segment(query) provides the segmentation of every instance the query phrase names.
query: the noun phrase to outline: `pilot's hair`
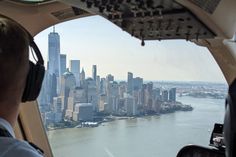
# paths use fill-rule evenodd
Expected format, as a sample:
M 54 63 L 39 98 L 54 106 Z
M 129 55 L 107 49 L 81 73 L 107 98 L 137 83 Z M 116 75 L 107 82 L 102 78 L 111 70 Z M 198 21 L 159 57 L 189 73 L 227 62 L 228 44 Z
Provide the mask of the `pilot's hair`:
M 14 94 L 17 92 L 23 92 L 29 66 L 29 53 L 28 55 L 29 47 L 29 40 L 28 35 L 20 25 L 13 21 L 0 15 L 0 102 L 5 101 L 7 95 L 8 97 L 11 92 L 14 99 Z

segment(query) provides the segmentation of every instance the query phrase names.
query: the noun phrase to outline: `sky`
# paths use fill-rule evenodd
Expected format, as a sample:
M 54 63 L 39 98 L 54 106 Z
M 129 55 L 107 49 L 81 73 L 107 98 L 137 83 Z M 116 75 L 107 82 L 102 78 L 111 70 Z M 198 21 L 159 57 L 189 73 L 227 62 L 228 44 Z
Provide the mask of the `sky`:
M 141 77 L 145 80 L 155 81 L 155 80 L 178 81 L 195 81 L 218 82 L 226 82 L 224 77 L 219 67 L 210 53 L 206 48 L 198 46 L 193 43 L 182 40 L 154 41 L 146 41 L 144 47 L 141 46 L 141 41 L 135 38 L 112 23 L 105 19 L 99 16 L 91 16 L 62 23 L 55 26 L 56 32 L 58 32 L 60 36 L 60 43 L 61 53 L 67 55 L 67 66 L 71 59 L 81 60 L 81 68 L 83 67 L 87 77 L 92 77 L 92 65 L 97 65 L 97 74 L 104 78 L 108 73 L 114 75 L 116 80 L 127 80 L 127 72 L 132 72 L 135 77 Z M 46 62 L 48 59 L 48 34 L 53 31 L 52 26 L 38 34 L 35 38 L 35 40 L 39 47 Z

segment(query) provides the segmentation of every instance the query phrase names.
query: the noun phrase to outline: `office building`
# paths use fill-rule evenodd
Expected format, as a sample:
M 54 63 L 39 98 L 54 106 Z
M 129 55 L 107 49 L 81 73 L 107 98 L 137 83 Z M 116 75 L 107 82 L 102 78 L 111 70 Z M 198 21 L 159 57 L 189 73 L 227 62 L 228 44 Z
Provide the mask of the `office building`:
M 84 87 L 85 83 L 85 72 L 83 67 L 82 70 L 80 74 L 80 86 Z
M 93 105 L 90 103 L 79 103 L 79 121 L 93 121 Z
M 53 109 L 54 113 L 54 117 L 55 115 L 54 119 L 56 123 L 61 122 L 63 118 L 63 114 L 62 113 L 63 107 L 62 107 L 64 103 L 64 101 L 62 97 L 54 97 L 53 100 L 53 107 L 54 111 Z
M 107 95 L 109 107 L 109 111 L 113 113 L 116 113 L 118 109 L 118 102 L 119 94 L 118 83 L 114 81 L 110 81 L 108 85 Z
M 93 110 L 96 111 L 98 110 L 98 98 L 96 86 L 96 83 L 93 79 L 89 78 L 87 80 L 86 78 L 87 87 L 87 91 L 88 103 L 91 103 L 93 106 Z
M 74 102 L 77 103 L 87 103 L 88 101 L 87 97 L 87 93 L 85 89 L 81 87 L 76 87 L 75 89 L 70 91 L 70 97 L 73 97 L 74 98 Z
M 142 87 L 143 83 L 143 79 L 139 77 L 135 77 L 137 78 L 133 78 L 133 90 L 140 90 Z
M 105 106 L 106 100 L 107 98 L 105 94 L 101 94 L 99 97 L 99 103 L 98 110 L 99 112 L 103 112 L 105 110 Z
M 66 54 L 60 54 L 60 67 L 61 75 L 63 75 L 66 71 Z
M 136 105 L 134 101 L 134 98 L 130 96 L 129 96 L 125 98 L 125 105 L 127 113 L 127 115 L 131 116 L 132 115 L 137 115 L 137 109 Z
M 127 92 L 130 94 L 132 94 L 133 88 L 133 73 L 129 72 L 128 71 L 128 76 L 127 81 L 128 85 L 127 86 Z
M 107 82 L 114 81 L 114 76 L 110 74 L 109 73 L 106 77 L 106 80 Z
M 168 101 L 168 94 L 169 94 L 167 90 L 163 90 L 165 91 L 162 91 L 162 101 L 166 101 L 164 102 Z
M 60 95 L 64 97 L 64 108 L 67 109 L 68 98 L 71 90 L 73 90 L 76 86 L 76 81 L 74 76 L 73 73 L 69 72 L 68 68 L 67 70 L 68 71 L 64 73 L 61 79 L 61 93 Z
M 95 82 L 96 82 L 97 76 L 97 67 L 98 66 L 94 65 L 92 67 L 92 77 Z
M 176 88 L 171 88 L 169 91 L 169 101 L 174 102 L 176 101 Z
M 51 32 L 48 36 L 48 51 L 49 55 L 48 53 L 49 59 L 48 57 L 49 61 L 48 59 L 49 66 L 48 64 L 49 69 L 48 70 L 50 75 L 55 74 L 57 78 L 58 77 L 60 76 L 60 37 L 58 33 L 56 31 L 55 33 L 55 28 L 53 28 L 53 32 Z
M 55 95 L 58 95 L 60 92 L 60 74 L 61 76 L 60 67 L 60 37 L 58 33 L 56 32 L 55 31 L 55 27 L 54 27 L 52 32 L 48 35 L 48 72 L 51 78 L 52 77 L 53 77 L 53 83 L 55 83 L 56 93 Z M 54 94 L 54 93 L 52 94 L 53 96 Z
M 106 88 L 106 79 L 105 78 L 101 78 L 100 83 L 100 92 L 101 94 L 105 94 Z
M 96 84 L 97 94 L 100 94 L 101 89 L 99 88 L 101 88 L 100 81 L 100 76 L 97 76 L 96 79 Z
M 76 86 L 80 86 L 80 60 L 70 60 L 70 71 L 74 74 L 76 81 Z
M 157 100 L 161 100 L 161 92 L 160 88 L 155 88 L 157 89 L 153 89 L 153 97 L 154 101 Z
M 74 98 L 72 97 L 68 97 L 68 99 L 66 100 L 68 100 L 67 104 L 67 108 L 65 114 L 65 118 L 70 119 L 71 120 L 73 116 L 74 108 Z

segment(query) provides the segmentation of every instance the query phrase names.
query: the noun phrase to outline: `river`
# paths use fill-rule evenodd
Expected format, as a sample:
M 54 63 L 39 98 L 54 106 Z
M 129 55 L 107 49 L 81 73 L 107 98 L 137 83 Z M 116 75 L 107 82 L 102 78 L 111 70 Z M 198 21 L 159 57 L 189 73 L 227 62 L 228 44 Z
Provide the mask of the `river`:
M 103 124 L 98 127 L 92 128 L 74 128 L 50 131 L 48 134 L 49 140 L 55 157 L 175 157 L 180 148 L 187 144 L 198 144 L 206 146 L 209 144 L 210 135 L 215 122 L 222 123 L 224 116 L 224 99 L 215 99 L 184 97 L 178 97 L 177 100 L 185 104 L 190 104 L 194 107 L 194 111 L 184 112 L 180 111 L 178 112 L 156 116 L 152 116 L 133 119 L 119 120 Z

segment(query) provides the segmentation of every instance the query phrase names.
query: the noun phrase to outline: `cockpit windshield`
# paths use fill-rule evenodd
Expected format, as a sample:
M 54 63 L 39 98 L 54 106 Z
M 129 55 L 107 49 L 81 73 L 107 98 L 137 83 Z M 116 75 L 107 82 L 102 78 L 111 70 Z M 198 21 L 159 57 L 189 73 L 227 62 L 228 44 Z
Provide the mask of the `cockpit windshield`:
M 129 157 L 158 156 L 168 157 L 175 156 L 180 148 L 187 144 L 199 144 L 208 146 L 211 132 L 216 122 L 222 123 L 224 112 L 224 100 L 227 90 L 226 82 L 218 66 L 206 48 L 197 46 L 193 43 L 184 40 L 162 41 L 148 41 L 143 48 L 139 40 L 120 30 L 119 28 L 98 16 L 93 16 L 60 24 L 48 29 L 37 35 L 35 39 L 48 63 L 48 68 L 41 94 L 38 100 L 43 121 L 55 156 L 97 156 L 101 157 L 108 156 L 112 157 L 117 156 Z

